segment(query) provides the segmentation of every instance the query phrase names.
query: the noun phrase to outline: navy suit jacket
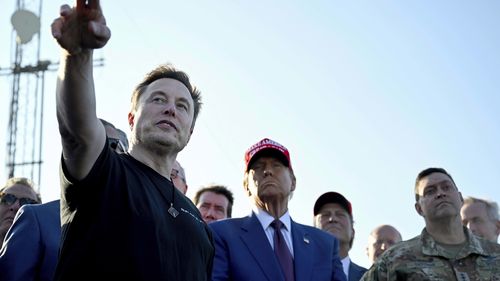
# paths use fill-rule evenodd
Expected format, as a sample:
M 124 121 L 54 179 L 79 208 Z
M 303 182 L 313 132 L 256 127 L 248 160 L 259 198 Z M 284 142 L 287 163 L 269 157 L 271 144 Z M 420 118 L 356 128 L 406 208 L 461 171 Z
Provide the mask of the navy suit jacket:
M 285 281 L 277 259 L 266 235 L 256 215 L 252 212 L 250 216 L 242 218 L 228 219 L 210 223 L 209 226 L 212 230 L 215 244 L 215 255 L 212 276 L 212 280 L 233 280 L 242 281 L 246 280 L 259 281 Z M 315 228 L 291 221 L 291 230 L 294 253 L 294 259 L 295 281 L 302 281 L 308 280 L 315 281 L 337 281 L 346 280 L 338 254 L 338 242 L 332 235 Z
M 57 261 L 61 234 L 60 217 L 60 209 L 59 200 L 55 200 L 44 204 L 34 205 L 25 205 L 21 207 L 15 217 L 14 221 L 5 238 L 5 242 L 0 252 L 0 279 L 11 281 L 28 281 L 33 280 L 46 281 L 53 280 L 53 276 Z
M 367 270 L 367 269 L 356 264 L 351 261 L 349 267 L 348 281 L 359 281 L 363 275 Z

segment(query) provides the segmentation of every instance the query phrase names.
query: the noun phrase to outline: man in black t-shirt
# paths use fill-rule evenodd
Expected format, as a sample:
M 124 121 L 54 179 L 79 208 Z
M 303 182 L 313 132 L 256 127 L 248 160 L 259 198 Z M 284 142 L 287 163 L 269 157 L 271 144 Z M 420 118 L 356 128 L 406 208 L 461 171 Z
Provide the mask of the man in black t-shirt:
M 76 7 L 61 6 L 60 16 L 52 23 L 52 34 L 62 48 L 62 55 L 57 90 L 57 114 L 63 149 L 61 164 L 61 207 L 62 243 L 54 280 L 208 280 L 211 274 L 214 250 L 211 234 L 195 206 L 173 186 L 170 177 L 172 167 L 178 153 L 188 144 L 201 104 L 200 93 L 190 82 L 186 74 L 169 65 L 161 65 L 149 73 L 133 92 L 131 108 L 128 118 L 131 134 L 128 153 L 115 153 L 106 144 L 105 129 L 97 117 L 92 70 L 92 54 L 94 49 L 103 47 L 110 38 L 110 31 L 107 26 L 98 1 L 77 1 Z

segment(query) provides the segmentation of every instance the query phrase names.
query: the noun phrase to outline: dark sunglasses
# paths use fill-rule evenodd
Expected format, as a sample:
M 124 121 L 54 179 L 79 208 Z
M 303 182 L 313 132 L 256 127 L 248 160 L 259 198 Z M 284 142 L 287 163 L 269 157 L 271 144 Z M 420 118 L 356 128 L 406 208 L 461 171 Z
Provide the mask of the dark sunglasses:
M 9 206 L 13 204 L 18 200 L 19 200 L 19 205 L 22 206 L 26 204 L 36 204 L 40 203 L 36 200 L 35 200 L 28 198 L 19 198 L 12 194 L 10 194 L 4 193 L 0 195 L 0 204 L 6 205 Z
M 108 144 L 111 148 L 117 152 L 125 152 L 125 147 L 120 139 L 114 138 L 109 138 L 108 136 Z

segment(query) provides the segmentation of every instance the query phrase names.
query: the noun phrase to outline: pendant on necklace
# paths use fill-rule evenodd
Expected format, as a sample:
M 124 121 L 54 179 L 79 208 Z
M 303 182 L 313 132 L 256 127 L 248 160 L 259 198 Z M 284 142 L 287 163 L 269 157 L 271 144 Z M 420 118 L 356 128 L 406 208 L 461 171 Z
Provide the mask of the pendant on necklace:
M 168 208 L 168 213 L 174 218 L 176 218 L 179 214 L 179 212 L 173 207 L 173 203 L 171 203 L 171 205 L 169 209 Z

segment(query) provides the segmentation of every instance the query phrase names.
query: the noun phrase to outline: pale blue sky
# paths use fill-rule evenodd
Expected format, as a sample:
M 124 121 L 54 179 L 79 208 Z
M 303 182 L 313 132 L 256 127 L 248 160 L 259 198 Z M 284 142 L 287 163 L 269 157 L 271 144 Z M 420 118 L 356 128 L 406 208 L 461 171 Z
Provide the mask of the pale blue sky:
M 125 130 L 131 90 L 147 71 L 160 63 L 170 62 L 189 73 L 193 81 L 202 91 L 204 103 L 191 142 L 178 156 L 187 173 L 190 197 L 202 185 L 213 183 L 225 184 L 231 188 L 236 197 L 234 217 L 249 214 L 250 206 L 242 188 L 243 153 L 251 145 L 266 136 L 289 147 L 297 180 L 297 189 L 289 207 L 292 218 L 301 223 L 312 224 L 312 206 L 319 195 L 332 189 L 343 194 L 353 203 L 356 237 L 350 256 L 358 264 L 369 266 L 364 250 L 369 232 L 379 224 L 388 223 L 398 227 L 406 240 L 420 233 L 424 223 L 414 210 L 413 182 L 417 172 L 430 166 L 444 167 L 451 173 L 463 194 L 500 200 L 500 90 L 500 1 L 161 1 L 103 1 L 103 8 L 113 35 L 108 45 L 95 56 L 105 58 L 105 65 L 95 70 L 98 115 Z M 54 108 L 56 74 L 46 73 L 45 135 L 43 176 L 40 188 L 45 202 L 59 197 L 58 167 L 60 144 Z M 44 1 L 42 20 L 42 43 L 41 58 L 57 61 L 59 50 L 50 36 L 50 24 L 63 1 Z M 16 1 L 3 1 L 0 13 L 0 67 L 10 66 L 11 15 Z M 0 124 L 0 140 L 5 147 L 11 83 L 4 75 L 0 80 L 0 103 L 4 108 Z M 0 159 L 5 159 L 5 148 L 0 150 Z

